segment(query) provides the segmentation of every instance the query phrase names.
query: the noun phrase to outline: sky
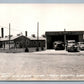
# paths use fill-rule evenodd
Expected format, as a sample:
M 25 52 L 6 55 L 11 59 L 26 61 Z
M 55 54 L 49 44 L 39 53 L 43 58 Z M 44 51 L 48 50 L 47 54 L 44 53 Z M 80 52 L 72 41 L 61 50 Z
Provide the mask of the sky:
M 64 31 L 65 28 L 67 32 L 68 31 L 84 31 L 84 4 L 69 4 L 65 3 L 67 4 L 59 3 L 61 4 L 0 4 L 0 28 L 4 28 L 5 35 L 8 35 L 9 29 L 9 24 L 10 22 L 11 31 L 11 35 L 15 35 L 14 36 L 22 32 L 23 34 L 24 35 L 25 35 L 25 31 L 28 31 L 28 36 L 31 36 L 33 34 L 37 35 L 37 22 L 39 22 L 39 35 L 45 34 L 46 31 Z M 0 34 L 1 36 L 1 31 Z

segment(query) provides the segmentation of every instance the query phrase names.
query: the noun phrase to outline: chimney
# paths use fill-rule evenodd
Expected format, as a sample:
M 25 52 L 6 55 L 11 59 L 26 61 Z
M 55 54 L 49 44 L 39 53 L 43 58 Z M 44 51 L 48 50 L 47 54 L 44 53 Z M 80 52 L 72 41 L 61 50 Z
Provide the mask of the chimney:
M 4 35 L 4 28 L 1 28 L 1 36 L 3 39 Z
M 5 36 L 6 39 L 8 36 Z
M 27 36 L 27 31 L 25 31 L 25 36 Z

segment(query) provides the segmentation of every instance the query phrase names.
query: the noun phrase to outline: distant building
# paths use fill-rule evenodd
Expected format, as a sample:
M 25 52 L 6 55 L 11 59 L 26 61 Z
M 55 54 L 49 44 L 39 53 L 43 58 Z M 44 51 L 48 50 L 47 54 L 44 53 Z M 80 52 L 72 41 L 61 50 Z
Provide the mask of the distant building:
M 37 45 L 40 47 L 45 47 L 45 42 L 46 38 L 42 37 L 39 37 L 39 40 L 37 40 L 37 37 L 28 37 L 30 40 L 30 46 L 28 47 L 37 47 Z
M 16 36 L 11 36 L 10 39 L 10 48 L 19 48 L 32 47 L 37 47 L 37 43 L 39 46 L 40 47 L 45 47 L 45 38 L 41 37 L 40 37 L 38 41 L 36 37 L 35 38 L 33 37 L 29 37 L 22 35 L 18 35 Z M 5 48 L 5 49 L 9 48 L 9 37 L 7 36 L 4 38 L 0 38 L 0 48 Z

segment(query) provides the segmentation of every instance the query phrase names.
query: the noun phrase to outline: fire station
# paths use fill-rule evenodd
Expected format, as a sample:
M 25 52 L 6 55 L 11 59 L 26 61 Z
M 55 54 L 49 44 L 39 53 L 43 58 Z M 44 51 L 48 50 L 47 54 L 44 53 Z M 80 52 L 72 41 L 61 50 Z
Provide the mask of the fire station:
M 77 42 L 83 42 L 84 41 L 83 34 L 84 36 L 84 31 L 47 31 L 46 33 L 45 31 L 46 37 L 46 41 L 47 49 L 52 49 L 53 47 L 53 42 L 56 41 L 63 41 L 64 43 L 65 39 L 64 41 L 66 35 L 66 40 L 75 40 Z

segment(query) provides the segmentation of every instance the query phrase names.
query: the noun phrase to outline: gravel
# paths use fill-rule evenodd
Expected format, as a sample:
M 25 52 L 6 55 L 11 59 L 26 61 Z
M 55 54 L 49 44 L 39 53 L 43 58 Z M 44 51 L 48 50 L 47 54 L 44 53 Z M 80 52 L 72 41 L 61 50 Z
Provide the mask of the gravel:
M 68 81 L 73 80 L 84 80 L 84 51 L 79 52 L 75 53 L 71 53 L 66 51 L 59 51 L 51 50 L 48 50 L 44 51 L 28 53 L 0 53 L 0 80 L 28 80 L 26 81 L 31 80 L 49 80 L 47 81 L 54 80 L 70 80 Z

